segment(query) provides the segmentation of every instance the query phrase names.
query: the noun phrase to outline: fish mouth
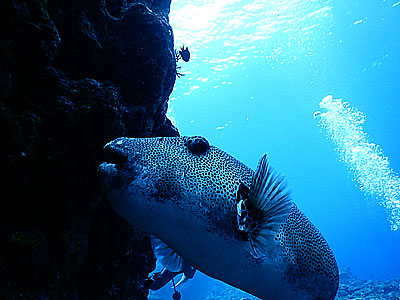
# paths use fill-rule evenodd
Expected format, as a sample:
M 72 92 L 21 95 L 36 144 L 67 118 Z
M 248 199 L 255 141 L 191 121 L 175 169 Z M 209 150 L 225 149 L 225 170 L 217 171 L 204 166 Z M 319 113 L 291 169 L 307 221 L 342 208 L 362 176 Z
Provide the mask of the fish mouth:
M 114 143 L 112 142 L 105 145 L 103 151 L 104 149 L 104 154 L 106 163 L 114 165 L 114 167 L 118 170 L 122 168 L 128 160 L 128 154 L 126 150 L 123 148 L 119 147 Z
M 128 160 L 128 153 L 124 148 L 118 147 L 115 143 L 111 142 L 104 146 L 104 162 L 100 164 L 97 170 L 98 175 L 100 183 L 103 187 L 103 189 L 108 189 L 114 179 L 119 175 L 120 171 L 126 164 Z

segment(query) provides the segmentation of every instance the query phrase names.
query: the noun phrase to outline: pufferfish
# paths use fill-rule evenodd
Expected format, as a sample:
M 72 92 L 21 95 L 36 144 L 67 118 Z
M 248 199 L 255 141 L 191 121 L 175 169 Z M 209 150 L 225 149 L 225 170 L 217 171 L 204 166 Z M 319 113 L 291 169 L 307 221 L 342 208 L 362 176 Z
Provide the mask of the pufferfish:
M 164 266 L 171 270 L 180 270 L 183 261 L 206 274 L 265 300 L 334 300 L 338 287 L 338 268 L 334 255 L 323 236 L 294 203 L 282 176 L 271 168 L 266 155 L 261 158 L 255 172 L 227 153 L 214 146 L 210 146 L 204 137 L 119 138 L 107 144 L 104 148 L 110 160 L 101 164 L 98 169 L 100 183 L 106 196 L 117 213 L 133 225 L 158 238 L 170 248 L 163 259 Z

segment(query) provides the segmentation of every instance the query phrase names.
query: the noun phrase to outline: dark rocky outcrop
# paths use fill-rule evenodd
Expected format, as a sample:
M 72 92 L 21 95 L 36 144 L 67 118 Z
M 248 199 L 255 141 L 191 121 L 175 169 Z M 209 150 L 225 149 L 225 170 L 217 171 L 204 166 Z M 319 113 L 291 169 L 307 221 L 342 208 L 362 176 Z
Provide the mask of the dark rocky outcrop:
M 147 291 L 143 286 L 143 280 L 156 264 L 146 236 L 133 230 L 127 223 L 114 213 L 99 191 L 96 179 L 96 168 L 102 160 L 102 148 L 105 143 L 119 136 L 175 136 L 179 133 L 166 117 L 167 102 L 175 81 L 176 73 L 172 30 L 168 22 L 170 0 L 2 0 L 0 4 L 0 168 L 0 299 L 147 299 Z

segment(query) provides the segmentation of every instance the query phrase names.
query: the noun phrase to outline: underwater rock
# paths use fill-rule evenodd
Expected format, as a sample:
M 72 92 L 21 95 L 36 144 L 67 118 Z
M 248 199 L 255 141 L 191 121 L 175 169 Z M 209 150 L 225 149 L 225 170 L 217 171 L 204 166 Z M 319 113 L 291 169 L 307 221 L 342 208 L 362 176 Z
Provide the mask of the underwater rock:
M 340 283 L 338 293 L 335 300 L 363 300 L 367 299 L 374 300 L 396 300 L 400 299 L 400 279 L 383 280 L 373 279 L 374 280 L 361 279 L 357 277 L 351 272 L 349 267 L 345 266 L 340 266 Z M 208 294 L 202 299 L 209 300 L 256 300 L 259 299 L 242 291 L 217 280 L 208 280 L 202 285 L 208 288 Z M 163 299 L 156 293 L 149 295 L 149 299 L 154 300 Z M 186 283 L 186 289 L 190 289 L 193 282 Z M 197 282 L 195 286 L 199 286 Z
M 168 19 L 170 1 L 98 0 L 93 1 L 77 0 L 32 1 L 6 0 L 0 2 L 0 118 L 0 179 L 2 191 L 0 217 L 0 299 L 146 299 L 148 291 L 141 284 L 155 264 L 148 237 L 136 232 L 110 208 L 108 202 L 99 195 L 96 173 L 97 165 L 102 161 L 104 143 L 121 136 L 179 136 L 178 131 L 166 117 L 167 102 L 176 78 L 176 68 L 172 31 Z
M 396 300 L 400 299 L 400 279 L 383 280 L 373 279 L 361 279 L 352 274 L 349 267 L 343 266 L 340 269 L 340 283 L 338 292 L 335 300 L 362 300 L 367 299 L 392 300 Z

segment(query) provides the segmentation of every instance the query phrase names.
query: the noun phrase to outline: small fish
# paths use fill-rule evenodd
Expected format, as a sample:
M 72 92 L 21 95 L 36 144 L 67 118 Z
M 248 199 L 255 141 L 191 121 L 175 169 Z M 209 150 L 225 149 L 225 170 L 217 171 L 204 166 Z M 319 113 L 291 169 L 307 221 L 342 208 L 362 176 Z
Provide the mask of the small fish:
M 190 59 L 190 53 L 187 46 L 186 49 L 184 45 L 183 44 L 180 48 L 179 53 L 180 57 L 184 60 L 182 61 L 188 62 Z
M 189 137 L 147 138 L 119 138 L 107 144 L 104 148 L 110 159 L 99 166 L 98 172 L 101 185 L 113 208 L 130 223 L 161 240 L 170 250 L 160 247 L 155 254 L 169 271 L 182 271 L 184 262 L 212 277 L 220 280 L 265 300 L 334 300 L 338 287 L 338 270 L 335 258 L 326 241 L 317 229 L 297 207 L 292 200 L 283 177 L 271 168 L 265 154 L 261 159 L 255 172 L 229 154 L 209 144 L 204 137 Z

